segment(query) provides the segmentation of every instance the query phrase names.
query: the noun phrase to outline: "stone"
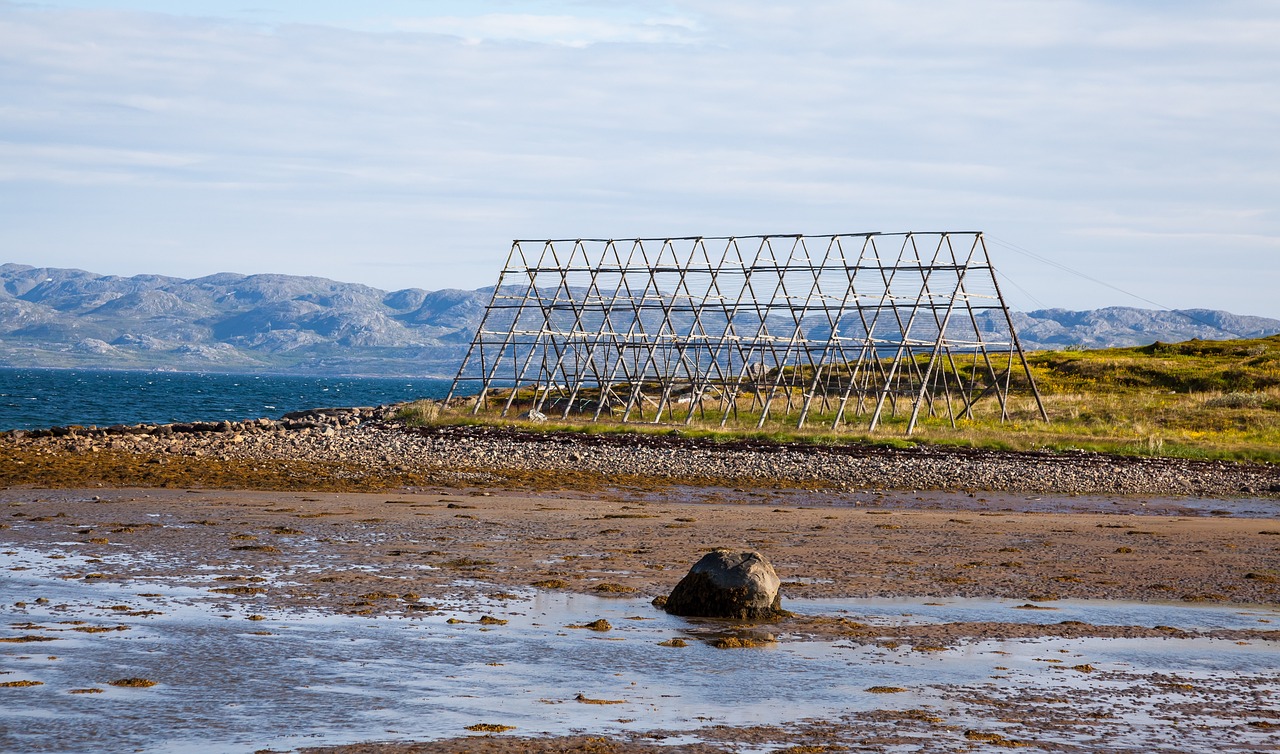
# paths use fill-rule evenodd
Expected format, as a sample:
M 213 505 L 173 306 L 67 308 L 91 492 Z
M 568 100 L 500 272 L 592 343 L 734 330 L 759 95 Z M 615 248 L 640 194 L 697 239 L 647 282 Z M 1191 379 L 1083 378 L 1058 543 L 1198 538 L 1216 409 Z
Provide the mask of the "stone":
M 727 549 L 716 549 L 704 556 L 675 587 L 667 598 L 663 608 L 670 614 L 694 617 L 714 617 L 738 619 L 765 619 L 785 615 L 781 608 L 779 589 L 781 582 L 773 567 L 763 555 L 753 551 L 739 552 Z
M 519 415 L 519 418 L 533 422 L 547 422 L 547 417 L 543 412 L 531 409 Z

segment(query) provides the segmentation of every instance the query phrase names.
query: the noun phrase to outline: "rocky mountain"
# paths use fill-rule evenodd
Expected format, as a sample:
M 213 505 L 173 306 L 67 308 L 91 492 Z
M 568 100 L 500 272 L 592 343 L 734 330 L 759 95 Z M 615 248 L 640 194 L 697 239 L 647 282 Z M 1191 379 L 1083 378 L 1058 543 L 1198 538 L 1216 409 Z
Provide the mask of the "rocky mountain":
M 129 277 L 105 276 L 79 270 L 0 265 L 0 364 L 11 366 L 66 366 L 116 368 L 161 368 L 234 371 L 296 371 L 366 375 L 453 376 L 483 312 L 489 291 L 405 289 L 391 293 L 366 286 L 300 276 L 219 274 L 190 280 L 150 275 Z
M 1108 307 L 1089 311 L 1051 309 L 1012 313 L 1012 318 L 1024 347 L 1037 350 L 1050 350 L 1070 347 L 1101 348 L 1145 345 L 1156 341 L 1175 342 L 1193 339 L 1214 340 L 1263 337 L 1280 332 L 1280 320 L 1262 317 L 1236 315 L 1224 311 L 1201 309 L 1169 310 L 1153 310 L 1124 307 Z
M 189 280 L 153 275 L 105 276 L 79 270 L 0 264 L 0 366 L 29 366 L 368 375 L 450 377 L 456 372 L 493 289 L 429 291 L 413 288 L 389 292 L 362 285 L 301 276 L 219 274 Z M 1032 349 L 1090 348 L 1146 344 L 1151 342 L 1262 336 L 1280 332 L 1280 320 L 1207 310 L 1161 311 L 1114 307 L 1082 312 L 1053 309 L 1012 314 L 1025 347 Z

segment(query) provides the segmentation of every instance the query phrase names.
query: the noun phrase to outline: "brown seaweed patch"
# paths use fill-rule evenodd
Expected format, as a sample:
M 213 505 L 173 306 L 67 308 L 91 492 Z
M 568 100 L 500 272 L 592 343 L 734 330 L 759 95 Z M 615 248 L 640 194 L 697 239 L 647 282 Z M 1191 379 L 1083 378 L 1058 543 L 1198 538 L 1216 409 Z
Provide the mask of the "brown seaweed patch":
M 15 681 L 0 682 L 0 687 L 8 688 L 27 687 L 42 685 L 44 682 L 28 680 L 19 680 Z
M 1221 602 L 1230 599 L 1225 595 L 1220 593 L 1208 592 L 1206 593 L 1189 593 L 1181 596 L 1181 600 L 1188 602 Z
M 531 586 L 544 589 L 563 589 L 568 587 L 569 583 L 562 579 L 553 578 L 537 581 L 532 583 Z
M 596 585 L 592 590 L 600 594 L 612 595 L 613 594 L 628 594 L 637 591 L 636 588 L 612 582 L 606 582 Z
M 459 557 L 440 564 L 444 567 L 455 568 L 480 568 L 495 565 L 494 561 L 464 557 Z
M 586 629 L 601 632 L 606 632 L 612 629 L 611 624 L 606 620 L 602 618 L 588 623 L 578 624 L 570 624 L 565 628 L 578 629 Z
M 108 682 L 111 686 L 133 688 L 147 688 L 157 685 L 156 681 L 138 677 L 127 678 L 119 679 Z
M 0 642 L 7 643 L 26 643 L 56 641 L 59 638 L 40 635 L 24 635 L 24 636 L 0 638 Z
M 504 619 L 500 619 L 489 615 L 483 615 L 478 622 L 481 625 L 506 625 L 509 621 Z
M 490 733 L 499 733 L 514 730 L 516 726 L 486 723 L 473 724 L 464 728 L 468 731 Z
M 239 586 L 221 587 L 211 589 L 210 591 L 216 593 L 236 595 L 254 595 L 264 593 L 268 591 L 266 588 L 261 587 Z
M 99 688 L 84 688 L 80 689 L 73 689 L 68 691 L 69 694 L 95 694 L 104 693 L 104 690 Z
M 683 648 L 688 646 L 688 642 L 681 638 L 673 638 L 657 643 L 660 646 L 675 648 Z
M 995 746 L 1005 748 L 1015 748 L 1031 746 L 1031 743 L 1006 738 L 998 733 L 990 733 L 973 730 L 966 730 L 964 734 L 965 738 L 972 741 L 980 741 Z
M 906 688 L 893 686 L 873 686 L 866 689 L 866 692 L 878 694 L 887 694 L 902 693 L 907 691 Z
M 767 646 L 777 642 L 772 636 L 765 635 L 763 636 L 728 636 L 716 638 L 710 642 L 713 647 L 720 649 L 757 648 Z
M 942 717 L 933 714 L 926 710 L 918 709 L 908 709 L 896 714 L 900 719 L 914 720 L 931 723 L 939 723 L 943 721 Z

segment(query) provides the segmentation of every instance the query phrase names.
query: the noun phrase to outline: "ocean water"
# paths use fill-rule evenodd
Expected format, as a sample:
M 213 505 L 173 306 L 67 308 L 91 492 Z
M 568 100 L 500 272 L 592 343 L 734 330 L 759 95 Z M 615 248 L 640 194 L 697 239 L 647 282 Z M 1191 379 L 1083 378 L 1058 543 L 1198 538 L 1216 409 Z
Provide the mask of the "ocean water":
M 439 379 L 320 377 L 202 373 L 0 368 L 0 430 L 45 428 L 65 425 L 104 426 L 119 424 L 236 420 L 264 417 L 278 418 L 286 412 L 325 407 L 371 406 L 424 398 L 444 398 L 451 382 Z

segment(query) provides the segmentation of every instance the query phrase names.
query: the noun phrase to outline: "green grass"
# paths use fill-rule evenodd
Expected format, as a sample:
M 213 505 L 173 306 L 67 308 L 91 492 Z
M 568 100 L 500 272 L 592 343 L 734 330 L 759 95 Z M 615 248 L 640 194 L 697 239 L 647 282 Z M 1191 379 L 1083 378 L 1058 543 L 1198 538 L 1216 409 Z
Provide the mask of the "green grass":
M 921 443 L 1002 450 L 1084 450 L 1116 454 L 1280 463 L 1280 335 L 1261 339 L 1156 344 L 1132 348 L 1032 352 L 1027 357 L 1051 422 L 1041 422 L 1034 400 L 1026 393 L 1010 397 L 1008 421 L 1001 422 L 998 403 L 991 397 L 977 404 L 973 420 L 960 420 L 954 428 L 946 417 L 925 417 L 909 438 L 905 436 L 907 415 L 887 416 L 874 433 L 858 420 L 832 431 L 830 415 L 812 414 L 805 428 L 795 428 L 795 415 L 772 418 L 761 430 L 754 427 L 760 414 L 743 411 L 734 424 L 722 429 L 715 423 L 672 424 L 591 422 L 589 415 L 539 423 L 499 418 L 495 411 L 472 416 L 469 403 L 446 409 L 428 401 L 406 405 L 400 417 L 416 424 L 496 424 L 520 426 L 534 431 L 673 433 L 713 441 L 801 442 L 818 444 L 859 443 L 903 447 Z

